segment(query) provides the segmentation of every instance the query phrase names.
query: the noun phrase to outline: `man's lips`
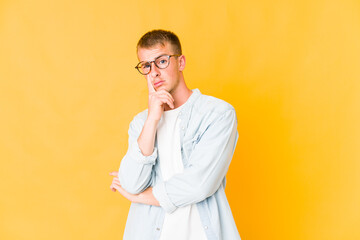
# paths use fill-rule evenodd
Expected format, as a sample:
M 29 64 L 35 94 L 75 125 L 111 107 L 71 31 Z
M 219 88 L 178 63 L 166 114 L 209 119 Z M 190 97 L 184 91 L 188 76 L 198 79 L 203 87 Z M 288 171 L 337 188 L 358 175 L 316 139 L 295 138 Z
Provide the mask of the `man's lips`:
M 161 80 L 162 81 L 158 81 L 154 83 L 154 87 L 158 88 L 159 87 L 165 82 Z

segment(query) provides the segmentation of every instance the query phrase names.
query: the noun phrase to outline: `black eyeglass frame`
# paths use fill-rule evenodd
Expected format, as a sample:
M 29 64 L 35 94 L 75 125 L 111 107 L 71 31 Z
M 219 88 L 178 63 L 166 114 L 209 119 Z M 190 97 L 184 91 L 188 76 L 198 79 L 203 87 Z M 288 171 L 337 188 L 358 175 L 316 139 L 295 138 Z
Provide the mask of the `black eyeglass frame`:
M 143 75 L 147 75 L 151 72 L 152 68 L 152 63 L 154 63 L 156 67 L 160 69 L 164 69 L 168 67 L 170 64 L 170 58 L 172 57 L 176 57 L 174 56 L 178 57 L 182 55 L 174 54 L 170 55 L 166 54 L 162 54 L 164 55 L 161 55 L 157 57 L 152 61 L 143 61 L 138 63 L 135 67 L 138 71 L 139 73 Z M 166 56 L 168 57 L 168 64 L 167 66 L 162 68 L 160 67 L 156 64 L 156 60 L 160 58 L 161 57 L 163 57 Z M 142 63 L 149 63 L 150 67 L 150 68 L 149 72 L 145 74 L 141 72 L 139 68 Z

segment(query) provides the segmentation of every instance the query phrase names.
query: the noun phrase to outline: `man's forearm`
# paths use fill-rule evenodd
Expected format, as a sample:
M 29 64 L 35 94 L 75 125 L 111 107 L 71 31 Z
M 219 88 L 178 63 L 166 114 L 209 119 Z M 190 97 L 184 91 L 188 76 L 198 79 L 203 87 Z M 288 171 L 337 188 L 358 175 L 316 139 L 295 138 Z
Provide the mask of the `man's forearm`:
M 110 186 L 110 189 L 115 192 L 117 191 L 130 201 L 134 203 L 138 203 L 145 204 L 149 205 L 160 206 L 159 202 L 157 200 L 154 196 L 152 192 L 152 187 L 150 187 L 146 189 L 142 192 L 138 194 L 132 194 L 128 192 L 122 187 L 120 182 L 118 178 L 118 172 L 111 172 L 110 175 L 114 176 L 112 183 Z
M 144 156 L 148 156 L 152 154 L 154 150 L 155 138 L 156 134 L 156 130 L 158 122 L 159 121 L 153 120 L 148 118 L 145 122 L 144 126 L 140 135 L 137 141 L 138 141 L 138 144 L 141 151 Z
M 136 202 L 139 203 L 145 204 L 149 205 L 160 206 L 159 202 L 157 200 L 154 196 L 152 192 L 152 187 L 149 187 L 143 192 L 139 194 L 136 198 Z

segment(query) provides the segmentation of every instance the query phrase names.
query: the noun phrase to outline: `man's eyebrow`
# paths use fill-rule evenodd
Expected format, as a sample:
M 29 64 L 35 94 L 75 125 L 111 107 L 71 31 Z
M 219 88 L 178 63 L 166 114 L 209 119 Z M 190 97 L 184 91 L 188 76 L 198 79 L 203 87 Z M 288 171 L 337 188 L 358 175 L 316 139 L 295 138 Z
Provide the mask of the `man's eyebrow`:
M 140 61 L 141 63 L 145 62 L 149 62 L 153 61 L 158 58 L 164 55 L 169 55 L 171 54 L 163 53 L 159 55 L 152 60 L 150 61 Z

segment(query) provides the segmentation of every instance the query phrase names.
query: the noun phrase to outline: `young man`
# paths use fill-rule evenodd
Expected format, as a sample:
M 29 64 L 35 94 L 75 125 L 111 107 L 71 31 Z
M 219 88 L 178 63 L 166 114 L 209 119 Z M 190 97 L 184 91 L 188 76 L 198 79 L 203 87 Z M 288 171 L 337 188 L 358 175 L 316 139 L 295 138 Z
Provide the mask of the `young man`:
M 148 109 L 135 116 L 129 127 L 129 143 L 128 150 L 121 162 L 119 172 L 109 173 L 115 177 L 110 187 L 114 192 L 118 191 L 125 197 L 132 202 L 128 217 L 124 235 L 124 239 L 133 240 L 147 240 L 151 239 L 172 240 L 193 240 L 214 239 L 231 240 L 240 239 L 225 193 L 225 177 L 234 152 L 238 136 L 236 114 L 234 108 L 229 104 L 219 99 L 201 94 L 198 89 L 190 90 L 186 85 L 183 73 L 185 66 L 185 60 L 178 37 L 172 32 L 161 30 L 154 30 L 145 34 L 138 42 L 137 51 L 139 62 L 136 68 L 146 79 L 149 92 Z

